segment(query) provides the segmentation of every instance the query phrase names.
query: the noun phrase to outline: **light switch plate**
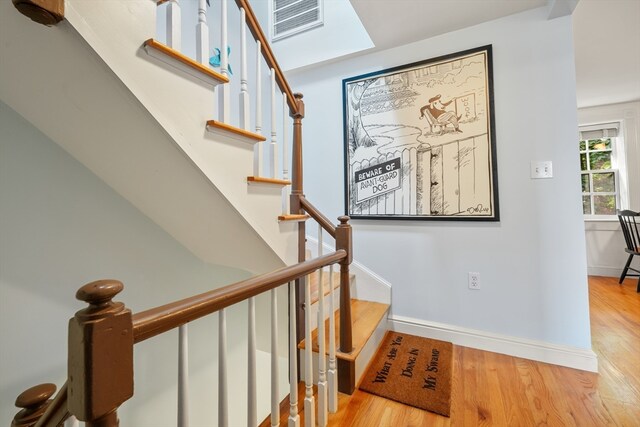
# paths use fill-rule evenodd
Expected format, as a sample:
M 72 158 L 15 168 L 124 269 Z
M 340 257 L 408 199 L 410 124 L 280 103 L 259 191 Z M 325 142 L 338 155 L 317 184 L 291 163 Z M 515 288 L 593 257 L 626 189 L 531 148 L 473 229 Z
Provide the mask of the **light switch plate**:
M 531 179 L 539 179 L 552 178 L 553 176 L 552 161 L 531 161 Z

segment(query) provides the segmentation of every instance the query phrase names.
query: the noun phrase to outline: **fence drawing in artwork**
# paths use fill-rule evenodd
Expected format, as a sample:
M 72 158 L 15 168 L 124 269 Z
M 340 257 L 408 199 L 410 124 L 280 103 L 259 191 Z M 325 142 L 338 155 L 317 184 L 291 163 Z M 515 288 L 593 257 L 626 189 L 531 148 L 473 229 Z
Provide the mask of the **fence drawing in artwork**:
M 491 47 L 487 46 L 420 63 L 344 80 L 346 177 L 346 212 L 355 218 L 467 219 L 498 220 L 494 126 L 493 121 L 490 57 Z
M 487 135 L 483 134 L 458 140 L 436 147 L 404 149 L 352 164 L 351 169 L 355 172 L 351 183 L 352 193 L 358 195 L 351 207 L 351 213 L 365 215 L 470 215 L 487 213 L 490 208 L 491 200 L 476 189 L 487 185 L 488 173 L 487 169 L 489 150 Z M 376 167 L 382 168 L 379 174 L 362 176 L 358 179 L 362 171 L 376 171 Z M 395 166 L 392 170 L 386 170 L 389 165 Z M 401 165 L 414 165 L 405 167 Z

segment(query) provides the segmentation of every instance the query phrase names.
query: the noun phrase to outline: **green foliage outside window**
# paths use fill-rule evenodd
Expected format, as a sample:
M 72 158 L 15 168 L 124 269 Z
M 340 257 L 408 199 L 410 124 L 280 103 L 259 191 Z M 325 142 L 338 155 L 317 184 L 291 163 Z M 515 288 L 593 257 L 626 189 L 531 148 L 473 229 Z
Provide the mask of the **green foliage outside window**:
M 612 169 L 612 143 L 611 138 L 602 138 L 604 139 L 583 140 L 579 142 L 580 153 L 581 175 L 581 186 L 583 194 L 583 213 L 586 215 L 615 215 L 617 207 L 616 202 L 616 178 L 615 173 Z

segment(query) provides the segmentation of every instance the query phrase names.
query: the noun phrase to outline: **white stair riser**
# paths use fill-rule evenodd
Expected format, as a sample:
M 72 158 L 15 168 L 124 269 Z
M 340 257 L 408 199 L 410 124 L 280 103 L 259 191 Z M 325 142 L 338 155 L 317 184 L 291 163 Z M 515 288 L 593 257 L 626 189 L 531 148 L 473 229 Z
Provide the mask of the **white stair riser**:
M 380 321 L 375 330 L 372 334 L 356 359 L 355 370 L 356 384 L 358 384 L 364 374 L 369 363 L 375 354 L 381 343 L 388 329 L 388 310 Z M 313 380 L 314 384 L 317 384 L 318 378 L 318 354 L 315 350 L 312 355 L 313 363 Z M 304 366 L 301 366 L 301 374 L 304 375 Z M 328 366 L 328 354 L 324 357 Z M 300 350 L 300 356 L 303 357 L 304 350 Z

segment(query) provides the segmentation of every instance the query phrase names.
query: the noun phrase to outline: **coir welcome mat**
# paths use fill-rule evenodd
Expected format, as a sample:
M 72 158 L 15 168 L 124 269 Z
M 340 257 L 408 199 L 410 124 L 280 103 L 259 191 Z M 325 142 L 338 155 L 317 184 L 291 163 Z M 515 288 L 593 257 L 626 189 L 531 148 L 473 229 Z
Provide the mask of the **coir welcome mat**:
M 388 331 L 379 349 L 369 367 L 361 383 L 359 388 L 364 391 L 409 405 L 447 416 L 450 414 L 452 373 L 452 343 Z

